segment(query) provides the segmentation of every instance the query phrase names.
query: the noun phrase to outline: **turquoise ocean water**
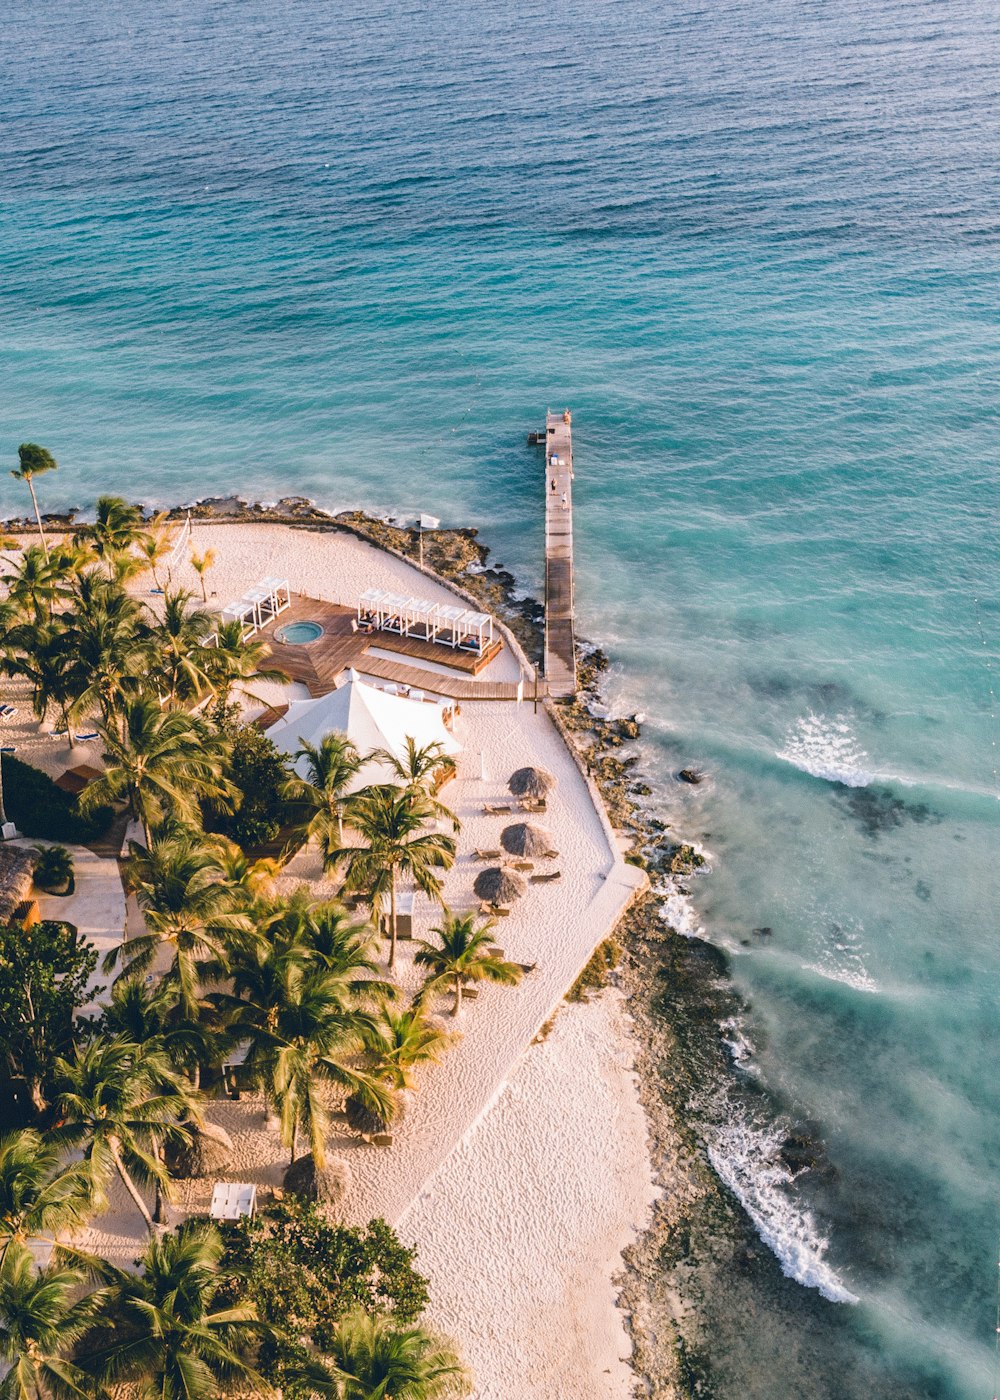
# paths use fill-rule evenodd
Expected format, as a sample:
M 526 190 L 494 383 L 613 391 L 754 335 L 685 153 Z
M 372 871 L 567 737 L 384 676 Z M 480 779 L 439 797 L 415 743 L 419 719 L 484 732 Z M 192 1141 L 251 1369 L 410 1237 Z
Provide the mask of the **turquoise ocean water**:
M 0 455 L 12 464 L 21 439 L 46 443 L 62 466 L 40 486 L 48 507 L 84 504 L 107 488 L 160 504 L 234 490 L 263 499 L 303 492 L 326 506 L 433 512 L 449 523 L 476 522 L 529 587 L 540 582 L 539 462 L 523 441 L 546 407 L 573 406 L 577 451 L 579 598 L 585 631 L 613 655 L 612 700 L 644 712 L 658 802 L 711 852 L 712 871 L 670 916 L 727 948 L 750 1012 L 730 1029 L 739 1075 L 768 1092 L 719 1117 L 711 1155 L 786 1271 L 816 1303 L 796 1346 L 813 1357 L 816 1396 L 906 1395 L 975 1400 L 990 1389 L 1000 1172 L 997 1150 L 999 725 L 998 483 L 1000 14 L 984 1 L 668 0 L 518 0 L 504 7 L 215 0 L 39 6 L 16 0 L 5 9 L 0 69 Z M 784 1395 L 765 1343 L 735 1326 L 720 1394 Z M 789 1125 L 804 1123 L 823 1138 L 830 1169 L 793 1179 L 777 1150 Z M 3 476 L 0 512 L 24 511 L 22 488 Z M 683 762 L 710 774 L 698 790 L 673 780 Z

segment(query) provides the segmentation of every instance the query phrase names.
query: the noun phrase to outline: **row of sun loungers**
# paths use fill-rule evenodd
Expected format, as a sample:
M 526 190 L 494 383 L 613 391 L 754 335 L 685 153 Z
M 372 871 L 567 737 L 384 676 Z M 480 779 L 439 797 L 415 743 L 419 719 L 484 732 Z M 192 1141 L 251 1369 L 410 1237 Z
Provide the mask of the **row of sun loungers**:
M 547 804 L 545 800 L 534 800 L 524 799 L 516 808 L 509 804 L 483 804 L 483 815 L 511 815 L 517 810 L 541 815 L 547 811 Z

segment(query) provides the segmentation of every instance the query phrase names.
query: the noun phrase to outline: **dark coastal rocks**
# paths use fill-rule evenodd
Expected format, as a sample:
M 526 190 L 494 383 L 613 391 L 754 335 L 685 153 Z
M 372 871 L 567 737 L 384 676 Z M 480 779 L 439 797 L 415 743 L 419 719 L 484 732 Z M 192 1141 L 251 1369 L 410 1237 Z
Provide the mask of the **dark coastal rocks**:
M 705 775 L 695 768 L 691 767 L 685 767 L 677 773 L 678 780 L 689 785 L 700 785 L 704 780 Z

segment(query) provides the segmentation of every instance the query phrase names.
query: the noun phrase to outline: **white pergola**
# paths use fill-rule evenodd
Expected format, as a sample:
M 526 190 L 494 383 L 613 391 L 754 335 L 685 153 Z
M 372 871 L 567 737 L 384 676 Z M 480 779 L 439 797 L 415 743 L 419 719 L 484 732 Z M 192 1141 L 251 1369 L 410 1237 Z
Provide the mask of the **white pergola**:
M 288 580 L 269 576 L 250 589 L 239 599 L 226 606 L 221 615 L 224 621 L 240 621 L 244 641 L 290 606 L 290 593 Z
M 452 647 L 482 654 L 493 642 L 493 618 L 488 614 L 467 609 L 458 605 L 436 604 L 428 600 L 372 588 L 361 594 L 357 606 L 358 625 L 382 631 L 437 642 Z

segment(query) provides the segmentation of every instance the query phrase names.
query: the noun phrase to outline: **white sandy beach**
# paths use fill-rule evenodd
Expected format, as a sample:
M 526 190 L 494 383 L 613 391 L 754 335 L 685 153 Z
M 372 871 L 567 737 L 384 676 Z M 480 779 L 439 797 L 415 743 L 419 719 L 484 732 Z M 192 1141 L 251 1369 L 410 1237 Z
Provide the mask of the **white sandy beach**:
M 479 1400 L 538 1400 L 629 1395 L 628 1343 L 612 1284 L 622 1248 L 641 1223 L 651 1195 L 644 1120 L 629 1070 L 632 1059 L 623 1007 L 614 995 L 562 1009 L 547 1041 L 531 1044 L 597 945 L 617 921 L 643 877 L 624 861 L 604 816 L 547 712 L 528 703 L 464 702 L 454 732 L 463 745 L 458 778 L 441 794 L 462 821 L 458 861 L 445 878 L 444 899 L 453 909 L 474 907 L 475 847 L 496 847 L 501 829 L 517 816 L 486 816 L 483 803 L 508 802 L 507 777 L 524 763 L 546 767 L 558 780 L 543 821 L 559 857 L 538 867 L 561 871 L 559 884 L 532 885 L 495 932 L 509 959 L 538 966 L 515 988 L 486 986 L 453 1023 L 445 1000 L 438 1009 L 462 1036 L 440 1065 L 424 1067 L 389 1149 L 370 1147 L 335 1123 L 328 1148 L 348 1161 L 353 1182 L 342 1209 L 350 1222 L 382 1215 L 419 1247 L 418 1265 L 431 1275 L 434 1321 L 461 1341 L 476 1372 Z M 368 586 L 391 587 L 435 601 L 453 600 L 450 591 L 351 535 L 264 525 L 195 525 L 195 548 L 213 548 L 218 560 L 208 577 L 211 605 L 223 606 L 266 575 L 287 576 L 293 591 L 351 605 Z M 259 1102 L 211 1104 L 208 1115 L 231 1131 L 236 1151 L 229 1178 L 278 1186 L 287 1160 L 275 1134 L 266 1131 Z M 86 1245 L 124 1259 L 136 1255 L 143 1231 L 137 1213 L 115 1207 L 88 1232 Z M 8 731 L 21 756 L 54 771 L 68 762 L 61 741 L 37 736 L 20 696 L 18 714 Z M 522 667 L 507 645 L 483 679 L 516 680 Z M 283 883 L 321 877 L 316 857 L 306 851 L 294 860 Z M 402 943 L 396 977 L 405 993 L 419 985 L 409 944 Z M 181 1183 L 181 1204 L 204 1209 L 211 1183 Z M 435 909 L 418 897 L 414 922 L 418 938 L 436 921 Z M 92 925 L 113 927 L 118 907 L 89 913 Z M 175 570 L 174 583 L 196 590 L 196 575 L 188 566 Z M 298 687 L 286 687 L 282 699 L 295 698 Z M 264 699 L 280 698 L 271 685 Z

